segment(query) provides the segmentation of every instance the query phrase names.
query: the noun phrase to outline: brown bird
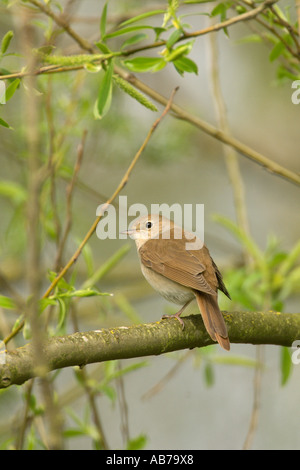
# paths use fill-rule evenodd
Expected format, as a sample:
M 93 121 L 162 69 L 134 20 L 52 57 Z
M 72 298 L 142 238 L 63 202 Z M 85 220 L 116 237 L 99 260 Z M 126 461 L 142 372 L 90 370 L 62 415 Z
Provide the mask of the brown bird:
M 141 264 L 142 273 L 151 286 L 169 301 L 179 304 L 185 304 L 175 315 L 164 315 L 164 317 L 176 317 L 184 328 L 184 323 L 180 316 L 189 303 L 196 298 L 206 329 L 213 341 L 217 341 L 224 349 L 229 350 L 230 346 L 227 329 L 223 316 L 219 308 L 217 298 L 217 289 L 221 290 L 228 298 L 231 298 L 224 284 L 221 273 L 211 257 L 207 248 L 200 239 L 193 234 L 184 230 L 165 217 L 155 214 L 144 216 L 137 219 L 131 229 L 126 231 L 135 241 Z

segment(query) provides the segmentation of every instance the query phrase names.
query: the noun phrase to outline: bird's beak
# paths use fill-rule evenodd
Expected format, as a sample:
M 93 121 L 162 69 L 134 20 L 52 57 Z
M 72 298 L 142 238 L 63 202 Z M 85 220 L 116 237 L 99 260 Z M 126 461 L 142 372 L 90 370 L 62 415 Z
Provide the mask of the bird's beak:
M 121 231 L 120 234 L 126 234 L 130 236 L 134 234 L 135 234 L 136 231 L 132 229 L 130 230 Z

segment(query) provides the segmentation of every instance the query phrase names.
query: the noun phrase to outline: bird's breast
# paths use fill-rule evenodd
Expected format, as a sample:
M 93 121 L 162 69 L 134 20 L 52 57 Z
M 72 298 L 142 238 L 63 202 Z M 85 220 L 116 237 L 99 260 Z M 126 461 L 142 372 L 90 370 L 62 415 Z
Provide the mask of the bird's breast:
M 141 263 L 141 269 L 144 276 L 150 285 L 161 295 L 166 299 L 171 302 L 182 305 L 195 297 L 192 290 L 173 281 L 145 266 Z

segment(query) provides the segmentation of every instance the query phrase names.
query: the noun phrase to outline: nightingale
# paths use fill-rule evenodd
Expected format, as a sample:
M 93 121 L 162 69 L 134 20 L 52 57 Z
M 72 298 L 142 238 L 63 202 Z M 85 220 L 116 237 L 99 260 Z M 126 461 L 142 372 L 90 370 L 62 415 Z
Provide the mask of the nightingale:
M 200 239 L 193 234 L 184 230 L 165 217 L 157 214 L 151 214 L 138 218 L 130 229 L 123 233 L 129 234 L 135 241 L 140 261 L 142 273 L 151 286 L 169 301 L 183 306 L 175 315 L 164 315 L 163 318 L 170 317 L 176 317 L 184 329 L 184 323 L 180 316 L 191 301 L 196 299 L 206 329 L 212 340 L 217 341 L 224 350 L 230 350 L 230 344 L 226 325 L 218 304 L 217 295 L 218 288 L 230 299 L 230 296 L 223 281 L 221 273 L 211 257 L 207 248 Z

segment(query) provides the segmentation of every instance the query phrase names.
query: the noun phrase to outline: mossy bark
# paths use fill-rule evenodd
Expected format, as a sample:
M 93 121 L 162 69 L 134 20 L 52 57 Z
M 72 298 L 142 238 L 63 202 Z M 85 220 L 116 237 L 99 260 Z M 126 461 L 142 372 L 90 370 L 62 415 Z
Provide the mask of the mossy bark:
M 104 329 L 77 333 L 60 337 L 47 338 L 43 346 L 44 355 L 48 366 L 48 371 L 77 365 L 82 366 L 91 363 L 163 354 L 169 352 L 183 349 L 208 346 L 212 342 L 205 329 L 200 315 L 194 315 L 187 317 L 183 317 L 185 325 L 184 331 L 176 319 L 158 321 L 153 323 Z M 291 346 L 294 340 L 300 339 L 300 313 L 294 314 L 287 314 L 276 312 L 223 312 L 228 328 L 231 343 L 268 344 Z M 33 377 L 47 373 L 36 369 L 37 364 L 31 342 L 24 346 L 5 353 L 2 357 L 4 364 L 0 365 L 0 388 L 4 388 L 14 384 L 21 384 Z

